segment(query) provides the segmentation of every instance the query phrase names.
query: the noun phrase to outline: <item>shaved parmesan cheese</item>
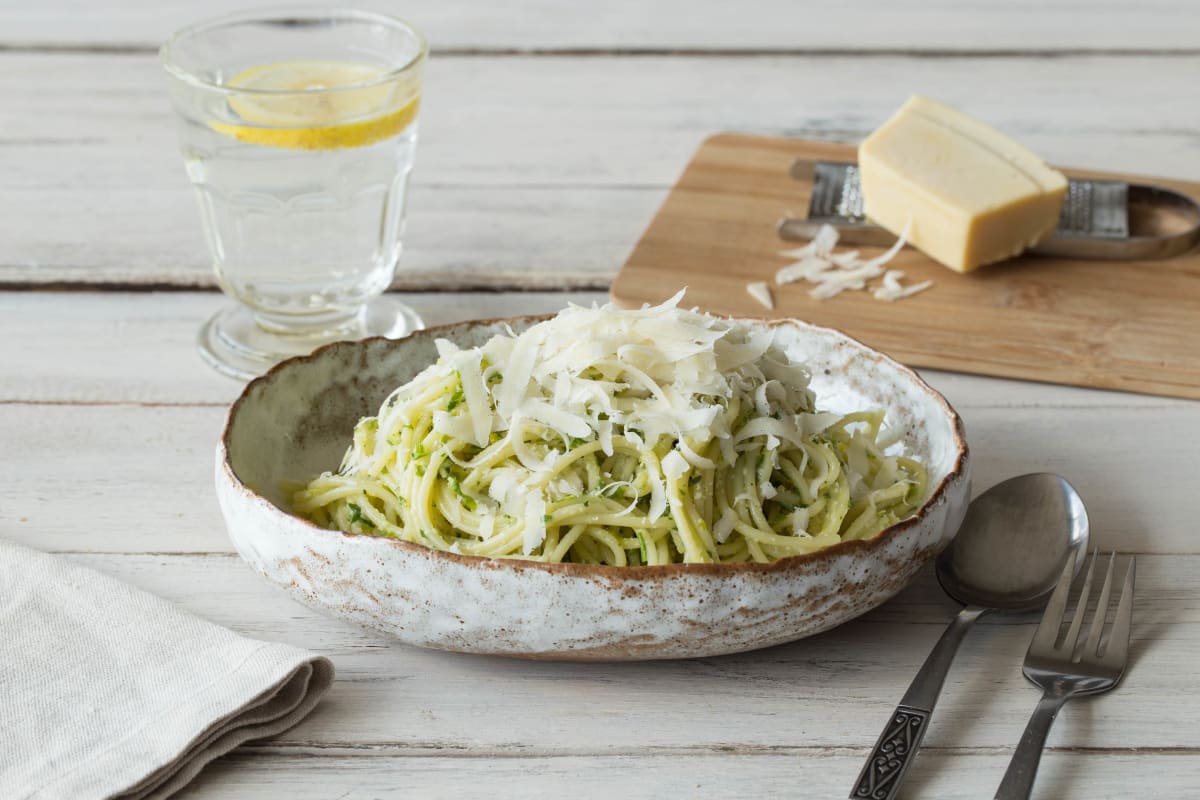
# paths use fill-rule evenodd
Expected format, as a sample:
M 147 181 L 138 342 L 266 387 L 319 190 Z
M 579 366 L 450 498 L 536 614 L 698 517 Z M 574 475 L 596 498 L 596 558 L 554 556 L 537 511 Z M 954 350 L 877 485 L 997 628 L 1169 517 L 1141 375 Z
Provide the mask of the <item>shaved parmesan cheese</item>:
M 775 331 L 680 309 L 682 291 L 661 305 L 628 312 L 611 306 L 584 308 L 575 305 L 517 335 L 498 335 L 477 348 L 461 349 L 448 342 L 438 346 L 440 358 L 432 374 L 461 381 L 461 403 L 433 412 L 434 431 L 481 448 L 510 448 L 521 469 L 497 470 L 483 501 L 528 524 L 523 549 L 536 548 L 544 534 L 539 508 L 565 497 L 584 494 L 584 484 L 546 476 L 561 469 L 563 459 L 582 443 L 596 442 L 607 458 L 631 446 L 641 453 L 645 478 L 627 487 L 636 505 L 640 496 L 652 523 L 668 512 L 667 480 L 684 483 L 692 470 L 712 470 L 737 458 L 737 445 L 757 436 L 767 451 L 776 451 L 783 442 L 798 442 L 809 429 L 821 429 L 810 418 L 814 409 L 808 371 L 775 346 Z M 738 415 L 728 413 L 731 404 L 755 410 L 757 417 L 736 431 L 730 430 Z M 828 254 L 837 237 L 823 234 L 811 252 Z M 493 432 L 504 432 L 504 440 L 492 443 Z M 785 408 L 782 419 L 771 418 Z
M 776 419 L 769 417 L 758 417 L 751 420 L 734 433 L 734 442 L 740 442 L 746 439 L 771 436 L 788 441 L 799 446 L 803 442 L 804 434 L 794 420 Z
M 851 439 L 846 451 L 846 470 L 852 502 L 856 501 L 869 493 L 871 487 L 865 482 L 864 477 L 869 474 L 870 466 L 868 451 L 869 444 L 861 434 L 857 434 Z
M 839 235 L 836 229 L 830 225 L 824 224 L 819 227 L 816 235 L 810 240 L 809 244 L 798 248 L 786 251 L 781 251 L 780 255 L 798 259 L 802 259 L 808 256 L 828 256 L 836 245 Z
M 502 374 L 503 380 L 495 397 L 498 415 L 504 420 L 513 417 L 520 403 L 526 396 L 538 349 L 535 335 L 522 335 L 509 340 L 511 349 L 506 360 L 506 370 Z M 489 360 L 498 363 L 491 357 L 497 354 L 489 352 Z M 492 342 L 497 341 L 501 337 L 495 337 Z
M 883 488 L 895 484 L 901 477 L 898 465 L 895 459 L 881 459 L 880 467 L 872 482 L 872 488 Z
M 546 533 L 546 502 L 541 492 L 537 491 L 531 494 L 526 502 L 525 513 L 525 523 L 523 530 L 522 553 L 528 555 L 545 541 Z
M 851 251 L 846 251 L 840 254 L 831 254 L 828 260 L 837 266 L 844 268 L 851 268 L 859 262 L 859 251 L 855 250 Z
M 559 496 L 569 496 L 580 495 L 585 491 L 582 482 L 576 474 L 568 474 L 567 478 L 559 479 L 553 483 L 553 487 Z
M 793 535 L 808 538 L 812 537 L 807 530 L 810 518 L 809 508 L 798 508 L 793 511 L 791 516 L 792 530 Z
M 882 286 L 873 290 L 873 296 L 877 299 L 888 301 L 893 301 L 913 295 L 925 290 L 933 285 L 933 280 L 928 280 L 904 287 L 900 282 L 906 274 L 902 271 L 889 269 L 883 277 Z
M 388 396 L 377 417 L 360 420 L 338 473 L 327 472 L 293 497 L 297 508 L 312 501 L 327 511 L 314 518 L 363 533 L 378 525 L 378 534 L 476 555 L 637 565 L 775 558 L 821 545 L 844 529 L 859 537 L 914 505 L 909 487 L 925 487 L 926 472 L 900 456 L 905 446 L 897 438 L 888 457 L 875 445 L 885 412 L 878 410 L 851 417 L 817 411 L 809 371 L 801 360 L 810 348 L 788 328 L 716 317 L 679 307 L 682 293 L 657 306 L 628 311 L 611 306 L 569 307 L 555 317 L 470 347 L 438 342 L 438 360 Z M 883 267 L 871 262 L 830 261 L 835 237 L 824 233 L 802 257 L 823 260 L 821 270 L 852 281 Z M 846 486 L 857 510 L 879 501 L 886 514 L 847 517 Z M 808 521 L 821 530 L 818 542 L 788 544 L 779 537 L 806 535 Z M 819 521 L 794 511 L 811 504 Z
M 891 301 L 915 294 L 932 286 L 932 280 L 910 287 L 901 287 L 898 282 L 903 273 L 895 271 L 885 273 L 884 265 L 893 259 L 904 247 L 911 228 L 911 219 L 895 242 L 887 251 L 873 258 L 861 259 L 857 250 L 834 254 L 833 249 L 838 239 L 838 233 L 832 226 L 822 225 L 809 245 L 780 253 L 798 260 L 776 271 L 775 282 L 781 285 L 803 280 L 816 285 L 807 293 L 816 300 L 828 299 L 848 290 L 864 290 L 871 280 L 883 276 L 883 285 L 871 291 L 876 299 Z
M 468 441 L 472 441 L 475 435 L 474 426 L 469 416 L 465 414 L 453 415 L 439 409 L 433 413 L 433 429 L 437 432 L 453 438 Z
M 590 438 L 592 434 L 592 427 L 587 420 L 579 417 L 562 408 L 550 404 L 542 400 L 530 398 L 523 403 L 520 410 L 522 414 L 575 438 Z
M 879 433 L 876 442 L 876 446 L 882 451 L 886 451 L 904 438 L 905 429 L 898 426 L 885 425 Z
M 713 526 L 713 536 L 717 543 L 723 544 L 728 538 L 733 531 L 737 517 L 734 511 L 730 508 L 725 508 L 721 516 Z
M 845 290 L 850 289 L 864 289 L 867 281 L 883 273 L 882 267 L 866 264 L 852 269 L 843 269 L 822 274 L 815 288 L 809 291 L 810 296 L 819 299 L 825 299 L 835 296 Z
M 769 310 L 773 310 L 775 306 L 772 294 L 768 285 L 765 281 L 747 283 L 746 290 L 756 301 Z
M 546 472 L 551 470 L 554 452 L 542 455 L 531 443 L 527 441 L 522 429 L 524 424 L 523 418 L 518 417 L 513 420 L 508 439 L 512 445 L 514 454 L 523 466 L 532 472 Z
M 664 475 L 672 480 L 676 481 L 689 471 L 690 465 L 678 450 L 673 450 L 662 459 L 662 467 Z
M 785 284 L 801 280 L 816 281 L 833 270 L 836 265 L 832 260 L 821 257 L 809 256 L 783 268 L 777 271 L 775 278 L 777 284 Z
M 467 440 L 480 447 L 487 444 L 492 429 L 493 417 L 492 410 L 486 396 L 486 388 L 483 383 L 481 368 L 482 353 L 477 349 L 458 352 L 451 359 L 459 374 L 467 410 L 467 414 L 472 424 L 472 434 Z
M 660 475 L 659 470 L 655 468 L 650 470 L 651 497 L 648 512 L 648 517 L 651 522 L 654 522 L 661 518 L 667 507 L 667 501 L 664 483 Z
M 611 419 L 595 419 L 593 425 L 597 431 L 597 438 L 600 443 L 602 451 L 608 456 L 612 455 L 614 451 L 613 446 L 613 424 Z
M 512 469 L 498 469 L 493 472 L 492 480 L 488 488 L 488 492 L 491 497 L 503 506 L 510 492 L 520 480 L 519 472 Z

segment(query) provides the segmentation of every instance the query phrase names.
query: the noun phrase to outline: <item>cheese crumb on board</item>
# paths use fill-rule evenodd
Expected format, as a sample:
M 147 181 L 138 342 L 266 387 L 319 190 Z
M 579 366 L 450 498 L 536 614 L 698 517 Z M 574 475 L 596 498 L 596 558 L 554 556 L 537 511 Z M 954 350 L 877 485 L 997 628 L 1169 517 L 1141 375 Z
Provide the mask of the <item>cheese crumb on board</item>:
M 933 100 L 915 95 L 858 147 L 858 165 L 866 217 L 895 234 L 910 221 L 909 243 L 947 267 L 962 273 L 1018 254 L 1050 234 L 1056 228 L 1068 180 L 1024 146 L 978 120 Z
M 893 270 L 885 272 L 885 265 L 895 257 L 906 244 L 909 228 L 906 222 L 895 243 L 884 254 L 868 259 L 861 259 L 857 251 L 834 253 L 839 233 L 832 226 L 822 225 L 808 245 L 779 253 L 798 260 L 776 271 L 775 283 L 781 285 L 804 280 L 816 285 L 807 293 L 815 299 L 822 300 L 833 297 L 847 290 L 862 290 L 868 288 L 869 281 L 883 276 L 883 285 L 871 291 L 876 299 L 891 301 L 910 296 L 933 285 L 933 281 L 926 281 L 914 287 L 903 287 L 898 283 L 905 273 Z M 755 291 L 750 283 L 746 288 L 753 296 Z
M 882 285 L 874 289 L 872 293 L 876 299 L 887 301 L 893 301 L 914 295 L 927 289 L 933 285 L 933 280 L 928 280 L 907 286 L 900 283 L 906 273 L 896 270 L 888 270 L 883 277 Z
M 766 282 L 759 281 L 748 283 L 746 287 L 747 292 L 760 304 L 768 310 L 773 310 L 775 306 L 771 290 Z

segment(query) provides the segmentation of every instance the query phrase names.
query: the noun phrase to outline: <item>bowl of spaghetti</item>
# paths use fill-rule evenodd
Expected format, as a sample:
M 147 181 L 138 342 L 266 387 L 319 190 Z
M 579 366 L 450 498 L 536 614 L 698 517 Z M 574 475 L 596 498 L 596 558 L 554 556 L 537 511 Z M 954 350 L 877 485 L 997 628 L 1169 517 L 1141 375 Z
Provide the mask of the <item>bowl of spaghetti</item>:
M 639 310 L 572 307 L 552 317 L 459 323 L 403 338 L 331 344 L 306 357 L 285 362 L 251 383 L 232 407 L 217 452 L 217 492 L 231 538 L 245 561 L 305 604 L 422 646 L 466 652 L 581 660 L 622 660 L 707 656 L 769 646 L 823 631 L 873 608 L 898 592 L 958 529 L 969 497 L 969 457 L 960 419 L 946 401 L 910 370 L 840 333 L 795 321 L 730 320 L 681 309 L 679 297 Z

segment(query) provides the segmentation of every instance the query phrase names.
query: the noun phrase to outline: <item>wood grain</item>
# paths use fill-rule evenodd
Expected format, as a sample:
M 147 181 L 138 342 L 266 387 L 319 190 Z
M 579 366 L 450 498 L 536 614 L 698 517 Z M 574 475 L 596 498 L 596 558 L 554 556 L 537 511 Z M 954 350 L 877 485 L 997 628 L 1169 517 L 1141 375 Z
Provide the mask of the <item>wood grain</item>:
M 299 800 L 406 800 L 414 796 L 434 800 L 491 800 L 496 797 L 648 798 L 839 798 L 847 793 L 867 752 L 783 751 L 773 754 L 730 752 L 714 754 L 677 753 L 633 756 L 543 758 L 539 756 L 472 759 L 468 767 L 459 759 L 440 757 L 396 757 L 315 753 L 264 758 L 252 749 L 216 762 L 179 796 L 179 800 L 257 800 L 267 795 Z M 1063 800 L 1120 800 L 1142 796 L 1150 785 L 1200 785 L 1200 771 L 1191 758 L 1138 752 L 1078 751 L 1059 752 L 1052 749 L 1042 760 L 1037 789 L 1041 796 Z M 933 797 L 943 800 L 976 800 L 995 790 L 1007 764 L 1007 754 L 925 750 L 915 764 L 907 781 L 910 797 Z
M 855 142 L 885 119 L 910 91 L 919 90 L 968 109 L 1011 133 L 1050 160 L 1082 166 L 1200 179 L 1200 105 L 1176 102 L 1191 91 L 1190 76 L 1200 71 L 1200 57 L 1060 57 L 1051 59 L 854 57 L 547 57 L 535 59 L 449 56 L 431 61 L 405 247 L 394 286 L 413 289 L 519 288 L 606 288 L 695 149 L 710 133 L 736 126 L 745 132 Z M 207 287 L 214 284 L 194 202 L 183 171 L 160 68 L 152 54 L 0 52 L 0 159 L 6 183 L 0 198 L 0 285 L 158 285 Z
M 769 313 L 745 292 L 747 281 L 772 280 L 775 270 L 789 262 L 778 251 L 796 246 L 779 240 L 773 225 L 781 216 L 806 216 L 809 186 L 789 178 L 788 169 L 795 158 L 853 161 L 854 147 L 793 140 L 721 134 L 705 141 L 613 283 L 612 294 L 617 303 L 632 307 L 661 300 L 687 285 L 687 301 L 717 314 L 793 317 L 839 329 L 912 365 L 1008 377 L 1200 399 L 1200 351 L 1193 342 L 1200 314 L 1200 252 L 1160 261 L 1095 262 L 1026 256 L 960 276 L 911 248 L 902 251 L 888 266 L 905 272 L 909 281 L 935 280 L 934 288 L 896 304 L 875 300 L 868 291 L 850 291 L 824 301 L 809 297 L 810 284 L 771 285 L 777 308 Z M 1138 182 L 1161 185 L 1200 198 L 1200 184 L 1146 177 Z
M 1013 14 L 1006 5 L 984 0 L 893 2 L 886 0 L 860 0 L 850 5 L 816 0 L 749 0 L 735 4 L 713 0 L 658 0 L 653 3 L 622 0 L 586 6 L 543 0 L 497 5 L 461 0 L 407 0 L 401 5 L 376 0 L 360 4 L 403 15 L 426 32 L 436 52 L 440 50 L 511 49 L 698 49 L 724 51 L 772 49 L 794 50 L 985 51 L 1127 50 L 1194 47 L 1200 38 L 1200 26 L 1187 0 L 1144 0 L 1136 4 L 1108 1 L 1089 4 L 1084 12 L 1073 0 L 1045 0 Z M 97 7 L 79 0 L 50 0 L 38 3 L 10 4 L 0 11 L 0 44 L 31 46 L 155 47 L 175 29 L 196 20 L 246 8 L 236 0 L 211 0 L 202 7 L 192 0 L 124 0 Z
M 228 301 L 216 292 L 0 291 L 0 340 L 19 344 L 5 349 L 6 375 L 0 383 L 0 403 L 187 405 L 226 405 L 235 398 L 242 385 L 210 370 L 193 351 L 197 328 Z M 930 370 L 923 373 L 958 409 L 1105 409 L 1119 416 L 1132 409 L 1196 409 L 1195 402 L 1038 383 L 983 379 L 963 374 Z M 570 302 L 589 304 L 608 300 L 604 293 L 519 292 L 475 293 L 418 292 L 396 294 L 419 312 L 430 326 L 468 319 L 554 313 Z M 129 353 L 128 361 L 114 364 L 112 353 Z
M 331 656 L 340 672 L 332 694 L 305 726 L 212 764 L 180 797 L 267 800 L 516 797 L 843 797 L 882 722 L 953 610 L 928 573 L 870 616 L 816 639 L 745 656 L 619 668 L 474 659 L 408 649 L 302 608 L 259 579 L 230 550 L 210 487 L 212 442 L 238 385 L 210 372 L 191 351 L 195 329 L 224 301 L 216 292 L 127 292 L 128 287 L 212 287 L 196 214 L 179 161 L 155 47 L 179 25 L 244 6 L 234 0 L 117 0 L 0 3 L 0 285 L 34 291 L 0 291 L 0 441 L 7 445 L 0 487 L 0 535 L 61 552 L 250 636 L 296 643 Z M 619 0 L 587 7 L 550 0 L 408 0 L 373 5 L 410 16 L 433 41 L 406 251 L 397 284 L 430 322 L 556 310 L 565 299 L 602 300 L 602 294 L 445 293 L 454 289 L 605 288 L 702 139 L 718 129 L 842 142 L 859 140 L 914 90 L 940 97 L 995 123 L 1055 162 L 1200 180 L 1200 105 L 1188 102 L 1200 64 L 1200 19 L 1191 0 L 1047 0 L 1017 8 L 990 0 L 828 3 L 823 0 Z M 1055 468 L 1074 479 L 1093 512 L 1094 534 L 1103 544 L 1162 555 L 1141 556 L 1134 670 L 1118 692 L 1067 706 L 1053 734 L 1038 784 L 1039 796 L 1065 798 L 1193 797 L 1200 778 L 1192 673 L 1200 645 L 1192 467 L 1200 420 L 1193 402 L 927 370 L 924 374 L 963 412 L 976 459 L 976 490 L 1017 471 Z M 1032 622 L 997 619 L 983 621 L 959 657 L 908 794 L 956 800 L 992 796 L 1036 695 L 1016 671 Z M 100 292 L 45 291 L 62 283 L 95 286 Z
M 194 348 L 199 326 L 230 301 L 217 292 L 56 292 L 0 291 L 0 338 L 21 345 L 4 349 L 5 378 L 0 382 L 0 401 L 63 404 L 203 405 L 224 407 L 236 398 L 244 384 L 220 375 L 203 363 Z M 429 326 L 477 318 L 492 318 L 557 312 L 570 302 L 590 303 L 606 299 L 601 293 L 523 292 L 506 294 L 422 292 L 395 295 L 415 309 Z M 113 353 L 127 353 L 125 361 L 116 362 Z

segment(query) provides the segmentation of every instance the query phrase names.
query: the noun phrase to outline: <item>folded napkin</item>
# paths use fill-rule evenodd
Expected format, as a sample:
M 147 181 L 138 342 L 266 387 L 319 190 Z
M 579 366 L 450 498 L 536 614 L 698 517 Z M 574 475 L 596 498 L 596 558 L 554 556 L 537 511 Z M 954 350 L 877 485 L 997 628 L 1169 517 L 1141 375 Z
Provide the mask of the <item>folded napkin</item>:
M 210 761 L 251 739 L 273 735 L 289 728 L 311 711 L 333 680 L 330 661 L 287 645 L 251 640 L 187 614 L 166 601 L 65 560 L 0 540 L 0 798 L 7 800 L 62 800 L 163 798 L 181 789 Z

